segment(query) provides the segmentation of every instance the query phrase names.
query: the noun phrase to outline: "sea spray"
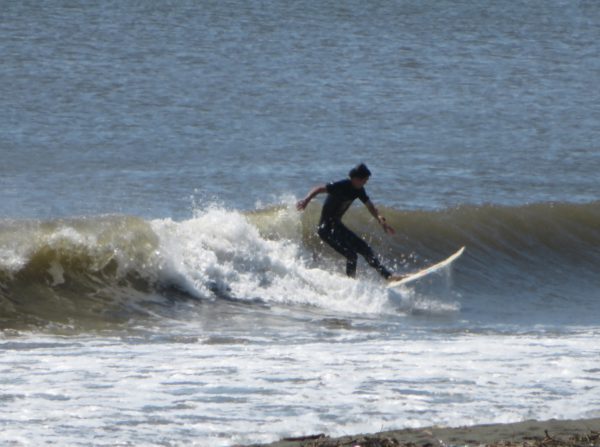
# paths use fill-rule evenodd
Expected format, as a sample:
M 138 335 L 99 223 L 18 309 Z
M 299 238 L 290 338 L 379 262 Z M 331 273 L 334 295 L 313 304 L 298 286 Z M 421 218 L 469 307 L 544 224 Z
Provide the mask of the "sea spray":
M 161 241 L 170 274 L 181 278 L 188 292 L 207 297 L 212 294 L 229 299 L 318 306 L 333 309 L 347 309 L 351 302 L 357 311 L 368 312 L 381 311 L 386 295 L 371 283 L 361 283 L 345 277 L 336 271 L 329 271 L 314 265 L 298 240 L 277 237 L 273 231 L 268 231 L 271 237 L 263 237 L 259 228 L 251 223 L 248 217 L 238 212 L 212 208 L 192 219 L 178 223 L 171 221 L 154 221 L 153 226 Z M 298 227 L 300 223 L 299 218 L 290 224 L 289 215 L 281 219 L 285 224 L 283 229 Z

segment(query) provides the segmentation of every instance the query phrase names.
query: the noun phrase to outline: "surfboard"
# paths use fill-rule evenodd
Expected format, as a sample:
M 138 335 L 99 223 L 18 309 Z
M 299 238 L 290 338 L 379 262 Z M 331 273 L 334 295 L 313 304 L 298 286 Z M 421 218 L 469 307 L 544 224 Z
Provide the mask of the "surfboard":
M 430 266 L 426 268 L 413 273 L 409 274 L 398 280 L 389 282 L 386 287 L 388 288 L 392 288 L 407 284 L 417 280 L 442 269 L 450 264 L 459 257 L 461 256 L 465 249 L 464 245 L 456 252 L 447 258 L 440 262 Z

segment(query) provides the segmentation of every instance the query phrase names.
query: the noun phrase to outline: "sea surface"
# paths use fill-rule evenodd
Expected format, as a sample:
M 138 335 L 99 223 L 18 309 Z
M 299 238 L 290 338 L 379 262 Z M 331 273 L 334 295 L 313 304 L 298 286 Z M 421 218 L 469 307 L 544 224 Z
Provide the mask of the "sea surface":
M 0 6 L 0 444 L 10 446 L 229 446 L 322 432 L 335 435 L 414 427 L 600 416 L 600 87 L 600 3 L 594 0 L 255 1 L 5 1 Z M 365 161 L 373 173 L 366 191 L 397 232 L 387 236 L 357 200 L 344 222 L 372 245 L 386 265 L 398 272 L 409 272 L 438 261 L 465 245 L 464 255 L 442 272 L 403 288 L 391 289 L 361 260 L 356 281 L 344 276 L 344 261 L 314 235 L 323 197 L 317 197 L 302 214 L 294 206 L 314 186 L 341 179 L 357 163 Z

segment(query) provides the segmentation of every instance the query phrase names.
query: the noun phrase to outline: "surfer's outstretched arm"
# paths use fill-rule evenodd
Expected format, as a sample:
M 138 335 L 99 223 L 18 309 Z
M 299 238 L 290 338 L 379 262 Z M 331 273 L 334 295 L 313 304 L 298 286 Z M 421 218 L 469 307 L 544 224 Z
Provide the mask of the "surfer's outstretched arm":
M 327 192 L 326 186 L 325 185 L 321 185 L 313 188 L 304 199 L 299 200 L 296 205 L 296 208 L 300 211 L 304 210 L 310 202 L 316 195 Z
M 374 204 L 369 200 L 365 204 L 366 207 L 373 216 L 382 226 L 385 232 L 389 234 L 395 234 L 395 230 L 389 225 L 386 222 L 386 218 L 379 214 L 379 213 Z

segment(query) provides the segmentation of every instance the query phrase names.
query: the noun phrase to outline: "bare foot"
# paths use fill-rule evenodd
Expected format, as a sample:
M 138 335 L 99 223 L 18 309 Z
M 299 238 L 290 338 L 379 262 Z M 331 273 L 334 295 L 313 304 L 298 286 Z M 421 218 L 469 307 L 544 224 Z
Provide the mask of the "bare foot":
M 410 275 L 406 274 L 402 274 L 400 275 L 392 275 L 389 277 L 387 279 L 388 282 L 392 282 L 399 281 Z

